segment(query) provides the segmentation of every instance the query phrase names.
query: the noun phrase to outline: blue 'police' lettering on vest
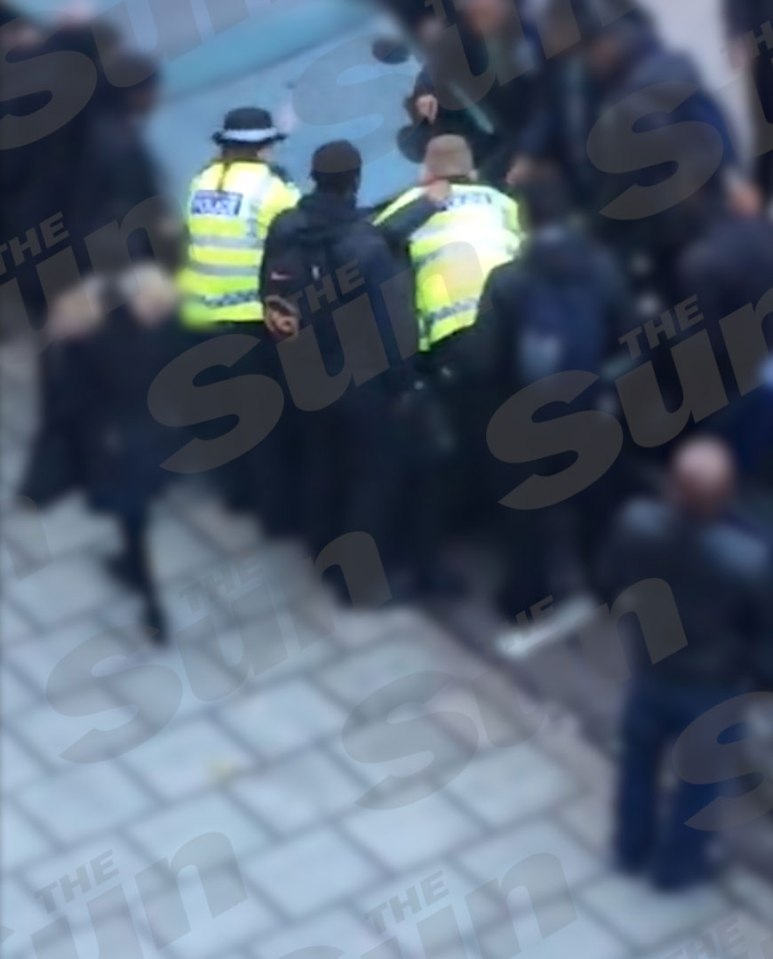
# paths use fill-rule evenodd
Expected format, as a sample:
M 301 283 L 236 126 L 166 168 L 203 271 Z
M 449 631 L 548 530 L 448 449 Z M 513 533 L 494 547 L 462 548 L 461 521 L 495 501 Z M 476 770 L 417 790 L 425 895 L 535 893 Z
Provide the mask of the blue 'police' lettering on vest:
M 238 217 L 244 194 L 222 191 L 200 190 L 193 195 L 191 203 L 191 214 L 196 215 L 232 217 Z
M 475 191 L 473 192 L 451 195 L 443 204 L 444 209 L 451 209 L 468 205 L 492 205 L 494 201 L 493 195 L 489 193 Z

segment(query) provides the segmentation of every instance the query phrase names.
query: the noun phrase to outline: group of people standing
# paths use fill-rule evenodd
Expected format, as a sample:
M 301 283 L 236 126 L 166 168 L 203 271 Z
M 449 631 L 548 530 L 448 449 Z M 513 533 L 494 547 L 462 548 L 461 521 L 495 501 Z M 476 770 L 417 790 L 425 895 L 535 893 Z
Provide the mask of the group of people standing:
M 760 585 L 770 559 L 753 534 L 727 519 L 734 489 L 733 446 L 750 472 L 771 452 L 764 385 L 749 398 L 731 381 L 719 321 L 766 294 L 773 280 L 773 226 L 764 214 L 765 183 L 748 176 L 720 110 L 686 57 L 665 47 L 646 13 L 632 0 L 528 3 L 512 0 L 398 3 L 427 63 L 407 104 L 412 122 L 400 145 L 421 159 L 419 183 L 378 211 L 357 205 L 364 164 L 355 144 L 340 140 L 321 145 L 310 160 L 311 191 L 304 196 L 274 162 L 273 149 L 285 136 L 265 108 L 232 109 L 215 135 L 216 155 L 191 183 L 182 241 L 165 263 L 147 238 L 174 234 L 157 223 L 102 254 L 103 270 L 74 292 L 25 264 L 16 272 L 28 303 L 49 314 L 42 362 L 43 424 L 22 491 L 41 506 L 75 484 L 86 487 L 94 504 L 120 517 L 125 549 L 110 570 L 144 594 L 147 626 L 161 639 L 165 629 L 145 544 L 150 503 L 173 472 L 205 473 L 235 509 L 258 515 L 269 537 L 299 539 L 314 557 L 347 533 L 366 533 L 375 544 L 394 598 L 458 595 L 464 587 L 443 548 L 459 530 L 490 528 L 506 562 L 499 607 L 510 620 L 548 595 L 565 601 L 593 587 L 610 595 L 627 587 L 626 577 L 666 577 L 675 584 L 689 645 L 715 654 L 686 656 L 636 689 L 627 720 L 618 855 L 624 868 L 642 869 L 654 843 L 656 771 L 663 744 L 710 704 L 748 681 L 749 654 L 772 624 Z M 578 448 L 549 441 L 554 408 L 581 424 L 605 406 L 601 368 L 629 331 L 694 296 L 721 367 L 731 405 L 711 424 L 725 439 L 679 452 L 667 491 L 614 519 L 615 509 L 638 482 L 627 469 L 631 457 L 577 494 L 529 509 L 508 509 L 507 493 L 573 467 Z M 138 131 L 155 89 L 155 71 L 124 51 L 112 33 L 70 28 L 44 37 L 17 37 L 9 64 L 79 44 L 101 65 L 96 96 L 74 121 L 7 157 L 14 236 L 62 210 L 79 270 L 90 271 L 89 236 L 107 221 L 120 221 L 161 191 Z M 706 846 L 677 824 L 657 876 L 661 885 L 687 884 L 707 873 Z M 667 417 L 680 408 L 684 384 L 667 345 L 652 347 Z M 527 389 L 534 417 L 512 420 L 500 459 L 492 418 L 511 397 Z M 578 370 L 594 385 L 558 396 L 546 387 Z M 694 596 L 704 588 L 718 594 L 709 618 Z M 593 577 L 591 558 L 604 542 L 605 572 Z M 19 91 L 19 114 L 42 108 Z M 114 85 L 119 64 L 136 82 Z M 693 556 L 689 570 L 672 562 L 679 555 Z

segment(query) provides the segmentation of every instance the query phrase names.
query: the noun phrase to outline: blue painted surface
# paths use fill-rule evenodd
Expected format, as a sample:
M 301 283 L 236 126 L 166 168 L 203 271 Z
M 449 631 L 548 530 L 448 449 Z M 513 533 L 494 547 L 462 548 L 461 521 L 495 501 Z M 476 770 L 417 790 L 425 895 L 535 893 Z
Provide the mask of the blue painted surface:
M 384 66 L 371 58 L 371 42 L 390 24 L 374 13 L 366 0 L 247 0 L 251 16 L 213 36 L 204 0 L 126 0 L 121 5 L 103 0 L 92 5 L 110 17 L 122 8 L 130 12 L 135 41 L 152 50 L 157 44 L 156 11 L 164 11 L 164 30 L 174 38 L 172 24 L 194 14 L 205 38 L 184 54 L 164 58 L 164 101 L 149 131 L 174 195 L 182 199 L 190 179 L 214 152 L 210 134 L 219 126 L 226 111 L 235 106 L 255 104 L 271 109 L 281 124 L 293 123 L 291 138 L 278 148 L 276 160 L 287 168 L 300 185 L 305 185 L 311 151 L 330 139 L 347 138 L 359 145 L 365 160 L 362 201 L 375 204 L 415 181 L 416 169 L 396 148 L 396 133 L 408 120 L 401 103 L 411 88 L 419 65 L 414 61 L 398 66 Z M 25 7 L 41 11 L 61 9 L 63 5 L 44 0 L 26 0 Z M 223 1 L 222 10 L 239 8 Z
M 310 155 L 319 144 L 344 137 L 358 144 L 365 160 L 362 196 L 363 202 L 375 203 L 399 191 L 416 179 L 416 169 L 396 148 L 396 134 L 407 119 L 401 103 L 413 84 L 417 66 L 414 62 L 400 67 L 387 67 L 374 62 L 370 55 L 374 27 L 368 26 L 210 90 L 199 90 L 193 95 L 166 104 L 153 123 L 153 137 L 169 171 L 177 195 L 215 150 L 209 137 L 219 126 L 227 108 L 254 103 L 272 109 L 279 124 L 294 123 L 289 139 L 278 147 L 276 160 L 287 168 L 300 186 L 306 182 Z

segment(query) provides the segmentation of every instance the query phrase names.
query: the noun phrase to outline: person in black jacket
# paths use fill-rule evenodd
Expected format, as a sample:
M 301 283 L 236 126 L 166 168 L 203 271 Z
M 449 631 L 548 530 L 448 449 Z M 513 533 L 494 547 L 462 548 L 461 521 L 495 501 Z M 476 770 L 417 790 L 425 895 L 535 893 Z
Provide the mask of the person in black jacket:
M 755 137 L 754 152 L 756 160 L 755 179 L 767 200 L 773 199 L 773 151 L 769 131 L 773 118 L 773 0 L 723 0 L 727 33 L 730 40 L 730 53 L 733 66 L 743 66 L 748 73 L 751 110 Z
M 662 792 L 660 771 L 670 746 L 708 711 L 754 688 L 767 688 L 773 674 L 773 621 L 770 597 L 771 556 L 763 539 L 741 528 L 730 517 L 736 482 L 733 456 L 722 442 L 704 435 L 687 441 L 674 453 L 665 497 L 635 499 L 623 508 L 602 551 L 601 572 L 609 603 L 641 581 L 663 581 L 670 591 L 679 617 L 661 615 L 663 611 L 636 607 L 639 621 L 659 621 L 658 636 L 648 637 L 648 646 L 636 642 L 634 675 L 624 709 L 616 819 L 615 850 L 619 866 L 629 872 L 649 869 L 656 884 L 663 888 L 680 888 L 708 878 L 713 873 L 711 831 L 691 824 L 692 818 L 707 808 L 731 773 L 718 767 L 716 733 L 709 723 L 701 741 L 706 753 L 691 753 L 691 765 L 697 772 L 692 782 L 679 781 L 669 797 Z M 728 743 L 738 739 L 728 728 L 719 741 Z M 737 714 L 736 725 L 746 717 Z
M 683 245 L 682 225 L 685 203 L 701 188 L 730 196 L 739 211 L 756 212 L 760 199 L 742 169 L 731 131 L 719 105 L 707 89 L 691 58 L 665 45 L 649 13 L 629 0 L 581 1 L 575 9 L 580 40 L 549 61 L 545 85 L 548 106 L 538 112 L 523 137 L 521 162 L 511 170 L 511 183 L 524 182 L 536 160 L 545 159 L 558 163 L 573 188 L 575 205 L 587 212 L 597 233 L 613 248 L 627 271 L 643 276 L 642 285 L 661 294 L 667 305 L 675 302 L 673 264 Z M 545 32 L 565 32 L 566 3 L 556 0 L 547 6 Z
M 349 142 L 341 141 L 322 145 L 313 156 L 311 175 L 316 187 L 295 208 L 278 216 L 269 229 L 262 268 L 261 287 L 266 305 L 266 324 L 278 339 L 279 371 L 288 396 L 282 421 L 267 440 L 274 446 L 272 487 L 279 483 L 286 497 L 291 489 L 296 511 L 304 516 L 304 532 L 315 555 L 341 534 L 366 531 L 373 537 L 388 570 L 395 555 L 396 497 L 399 478 L 400 444 L 395 421 L 395 403 L 410 379 L 410 358 L 416 350 L 416 322 L 413 314 L 410 275 L 399 267 L 384 236 L 358 211 L 356 199 L 361 177 L 361 155 Z
M 742 216 L 709 195 L 696 198 L 691 207 L 693 241 L 686 246 L 676 263 L 680 299 L 695 297 L 701 324 L 684 332 L 687 337 L 703 329 L 708 334 L 729 402 L 703 425 L 722 435 L 734 449 L 745 474 L 768 469 L 773 461 L 773 445 L 770 440 L 773 429 L 773 362 L 764 344 L 751 365 L 756 379 L 750 390 L 748 384 L 739 384 L 720 323 L 745 308 L 757 308 L 773 287 L 773 226 L 767 216 Z
M 527 237 L 516 259 L 495 269 L 489 277 L 476 330 L 487 339 L 492 381 L 497 382 L 497 404 L 525 388 L 539 389 L 539 382 L 562 372 L 576 369 L 599 375 L 603 361 L 622 333 L 635 324 L 634 309 L 625 279 L 614 257 L 571 220 L 568 190 L 557 170 L 545 166 L 522 192 L 522 208 Z M 609 508 L 609 476 L 606 481 L 567 502 L 536 511 L 503 510 L 507 535 L 508 577 L 500 599 L 501 610 L 510 620 L 550 594 L 558 603 L 577 597 L 585 588 L 582 528 L 599 526 L 599 507 Z M 512 467 L 500 463 L 489 452 L 489 466 L 497 481 L 497 500 L 516 485 Z M 568 463 L 573 454 L 569 453 L 528 464 L 528 472 L 557 472 L 562 459 Z M 594 408 L 599 393 L 589 389 L 569 408 L 573 411 Z
M 486 182 L 500 186 L 519 148 L 521 135 L 541 98 L 543 53 L 529 4 L 523 0 L 469 0 L 457 11 L 453 3 L 431 5 L 437 19 L 411 24 L 424 41 L 426 63 L 406 104 L 414 126 L 403 138 L 404 144 L 417 159 L 423 157 L 429 138 L 443 134 L 453 134 L 465 137 L 473 148 L 476 164 Z
M 172 476 L 162 465 L 179 447 L 179 436 L 151 416 L 146 396 L 155 378 L 184 346 L 174 319 L 176 296 L 172 281 L 150 263 L 123 274 L 95 276 L 57 299 L 48 324 L 51 340 L 47 349 L 50 401 L 49 413 L 33 449 L 20 493 L 42 508 L 74 489 L 84 491 L 91 506 L 117 518 L 122 538 L 122 551 L 107 562 L 111 573 L 143 598 L 145 623 L 157 643 L 165 638 L 163 617 L 147 551 L 147 531 L 151 504 Z M 156 409 L 172 410 L 176 397 L 159 395 Z

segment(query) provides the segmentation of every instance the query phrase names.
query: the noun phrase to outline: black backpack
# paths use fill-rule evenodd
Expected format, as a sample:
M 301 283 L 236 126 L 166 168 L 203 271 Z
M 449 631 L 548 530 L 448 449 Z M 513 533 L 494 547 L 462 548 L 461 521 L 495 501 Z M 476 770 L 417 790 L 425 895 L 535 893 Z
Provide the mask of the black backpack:
M 281 247 L 264 266 L 262 298 L 267 306 L 298 318 L 303 327 L 309 320 L 309 310 L 306 292 L 309 288 L 318 288 L 323 277 L 332 275 L 335 270 L 335 258 L 332 251 L 337 238 L 328 231 L 324 233 L 303 226 L 282 240 Z

